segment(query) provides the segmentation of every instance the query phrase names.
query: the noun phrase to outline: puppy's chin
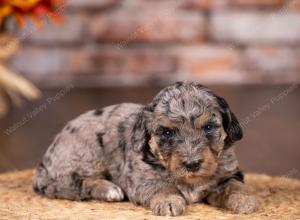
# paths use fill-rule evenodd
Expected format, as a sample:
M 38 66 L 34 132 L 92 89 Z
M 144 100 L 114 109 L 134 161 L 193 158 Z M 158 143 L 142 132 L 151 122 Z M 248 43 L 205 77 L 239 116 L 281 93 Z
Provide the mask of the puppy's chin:
M 209 177 L 203 176 L 198 176 L 192 177 L 194 176 L 190 177 L 187 176 L 181 181 L 188 184 L 195 184 L 203 182 L 204 180 L 208 178 Z
M 204 181 L 213 175 L 198 175 L 200 176 L 193 174 L 189 175 L 187 175 L 180 178 L 181 181 L 188 184 L 195 184 L 200 183 Z
M 213 165 L 209 167 L 211 168 L 209 169 L 200 169 L 199 171 L 195 172 L 189 172 L 183 169 L 178 170 L 177 172 L 172 172 L 174 173 L 173 177 L 179 181 L 182 182 L 189 184 L 195 184 L 200 183 L 206 180 L 212 176 L 213 176 L 216 170 L 217 165 Z

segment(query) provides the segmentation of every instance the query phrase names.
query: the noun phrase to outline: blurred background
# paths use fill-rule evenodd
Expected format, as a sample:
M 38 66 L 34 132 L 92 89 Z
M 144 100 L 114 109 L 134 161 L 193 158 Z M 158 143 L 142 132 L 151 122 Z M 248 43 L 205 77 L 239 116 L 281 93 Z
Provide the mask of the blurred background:
M 94 109 L 121 102 L 131 102 L 146 103 L 163 87 L 175 81 L 186 80 L 199 82 L 211 88 L 226 99 L 239 119 L 244 130 L 244 139 L 236 144 L 241 168 L 245 171 L 300 178 L 300 43 L 300 0 L 71 0 L 67 1 L 55 0 L 40 0 L 12 1 L 0 0 L 0 91 L 0 172 L 30 168 L 34 167 L 39 161 L 54 137 L 67 121 L 90 109 Z

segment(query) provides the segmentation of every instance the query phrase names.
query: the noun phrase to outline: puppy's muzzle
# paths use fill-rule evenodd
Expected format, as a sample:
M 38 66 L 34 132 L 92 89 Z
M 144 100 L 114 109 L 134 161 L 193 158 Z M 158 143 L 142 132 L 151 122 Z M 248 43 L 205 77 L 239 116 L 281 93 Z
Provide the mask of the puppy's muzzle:
M 195 160 L 191 161 L 184 161 L 183 160 L 182 165 L 187 171 L 191 172 L 195 172 L 198 171 L 201 167 L 201 165 L 203 161 L 201 160 Z

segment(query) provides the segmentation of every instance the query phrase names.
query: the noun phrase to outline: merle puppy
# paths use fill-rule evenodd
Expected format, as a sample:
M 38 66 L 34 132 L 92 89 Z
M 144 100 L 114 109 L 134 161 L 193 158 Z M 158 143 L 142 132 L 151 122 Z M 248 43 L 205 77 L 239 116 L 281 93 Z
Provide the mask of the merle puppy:
M 233 143 L 242 138 L 242 130 L 235 115 L 231 111 L 227 103 L 223 98 L 217 96 L 204 86 L 194 83 L 178 82 L 160 91 L 150 104 L 146 106 L 126 103 L 111 106 L 98 110 L 90 111 L 69 122 L 57 136 L 46 152 L 42 162 L 38 165 L 33 182 L 34 191 L 48 197 L 75 200 L 95 199 L 105 201 L 121 201 L 126 197 L 132 202 L 150 209 L 157 215 L 180 215 L 185 212 L 187 204 L 202 202 L 230 210 L 235 213 L 250 213 L 255 211 L 258 207 L 255 197 L 249 194 L 243 183 L 243 176 L 239 168 L 234 150 Z

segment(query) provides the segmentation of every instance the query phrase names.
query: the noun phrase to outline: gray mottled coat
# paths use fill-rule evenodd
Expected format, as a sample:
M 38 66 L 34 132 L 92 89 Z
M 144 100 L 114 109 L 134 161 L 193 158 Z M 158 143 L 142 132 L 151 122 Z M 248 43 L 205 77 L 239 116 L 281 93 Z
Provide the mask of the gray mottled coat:
M 34 191 L 51 198 L 62 198 L 74 200 L 95 199 L 106 201 L 121 201 L 125 197 L 134 203 L 149 208 L 157 215 L 181 215 L 186 209 L 186 204 L 204 201 L 216 206 L 229 209 L 238 213 L 247 213 L 255 211 L 257 207 L 255 198 L 249 194 L 243 183 L 243 175 L 239 170 L 234 148 L 231 144 L 242 138 L 242 131 L 236 118 L 229 108 L 225 100 L 215 95 L 208 89 L 195 83 L 179 82 L 162 90 L 149 105 L 145 106 L 137 104 L 125 103 L 106 107 L 100 110 L 90 111 L 69 122 L 57 136 L 48 149 L 37 169 L 33 182 Z

